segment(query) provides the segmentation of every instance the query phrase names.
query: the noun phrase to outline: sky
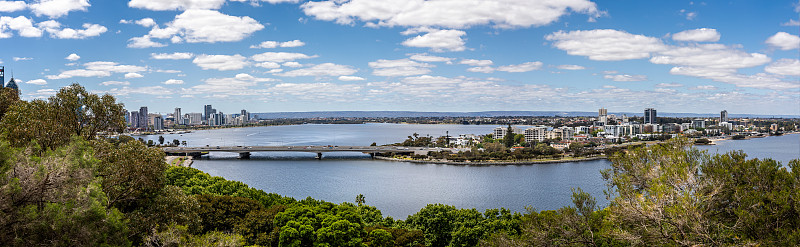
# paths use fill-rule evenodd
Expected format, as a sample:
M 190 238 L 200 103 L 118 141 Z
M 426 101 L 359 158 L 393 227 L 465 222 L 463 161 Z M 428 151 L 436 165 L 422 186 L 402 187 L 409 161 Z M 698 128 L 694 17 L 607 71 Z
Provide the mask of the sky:
M 249 112 L 334 111 L 595 111 L 602 106 L 612 112 L 641 112 L 645 107 L 673 113 L 708 113 L 800 115 L 800 2 L 795 0 L 665 1 L 625 0 L 319 0 L 136 0 L 126 1 L 52 0 L 0 1 L 0 66 L 6 67 L 6 82 L 13 75 L 19 83 L 23 99 L 47 98 L 65 86 L 76 82 L 95 93 L 111 93 L 131 111 L 147 105 L 149 111 L 167 113 L 180 106 L 183 112 L 201 112 L 206 103 L 225 113 Z

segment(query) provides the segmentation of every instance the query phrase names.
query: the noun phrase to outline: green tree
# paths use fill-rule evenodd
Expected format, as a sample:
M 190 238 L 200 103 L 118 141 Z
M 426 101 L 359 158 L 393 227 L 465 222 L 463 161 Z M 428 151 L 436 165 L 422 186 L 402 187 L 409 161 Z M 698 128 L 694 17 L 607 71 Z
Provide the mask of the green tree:
M 174 139 L 172 142 L 173 147 L 174 146 L 178 146 L 180 145 L 180 141 L 178 139 Z
M 358 206 L 360 206 L 365 203 L 365 198 L 363 194 L 360 194 L 356 196 L 356 204 L 357 202 Z
M 2 87 L 4 88 L 0 88 L 0 121 L 8 110 L 11 106 L 12 105 L 20 101 L 19 96 L 19 94 L 13 90 L 14 89 Z
M 165 140 L 163 136 L 159 136 L 158 141 L 160 145 L 163 145 Z
M 510 124 L 509 124 L 507 128 L 506 133 L 503 139 L 503 144 L 506 146 L 504 147 L 510 148 L 514 146 L 515 142 L 515 135 L 512 128 Z
M 368 235 L 368 239 L 370 239 L 368 246 L 373 247 L 394 247 L 395 245 L 394 237 L 388 231 L 381 229 L 377 229 L 370 231 Z

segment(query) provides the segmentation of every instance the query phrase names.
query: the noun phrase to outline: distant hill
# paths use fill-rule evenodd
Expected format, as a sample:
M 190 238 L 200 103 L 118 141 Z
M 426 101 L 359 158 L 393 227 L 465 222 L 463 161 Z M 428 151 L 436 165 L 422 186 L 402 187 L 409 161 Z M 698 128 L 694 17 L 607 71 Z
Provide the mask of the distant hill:
M 348 117 L 363 118 L 375 118 L 386 117 L 390 118 L 403 117 L 491 117 L 514 116 L 597 116 L 597 112 L 557 111 L 493 111 L 471 112 L 426 112 L 404 111 L 320 111 L 318 112 L 285 112 L 263 113 L 251 113 L 251 116 L 260 119 L 299 118 L 344 118 Z M 692 113 L 672 113 L 658 112 L 658 116 L 665 117 L 701 117 L 706 118 L 719 117 L 718 113 L 714 114 Z M 729 114 L 729 117 L 734 118 L 746 117 L 753 118 L 800 118 L 800 116 L 794 115 L 767 115 L 745 114 Z M 625 112 L 609 112 L 620 117 L 624 114 L 628 116 L 643 116 L 642 112 L 637 113 Z

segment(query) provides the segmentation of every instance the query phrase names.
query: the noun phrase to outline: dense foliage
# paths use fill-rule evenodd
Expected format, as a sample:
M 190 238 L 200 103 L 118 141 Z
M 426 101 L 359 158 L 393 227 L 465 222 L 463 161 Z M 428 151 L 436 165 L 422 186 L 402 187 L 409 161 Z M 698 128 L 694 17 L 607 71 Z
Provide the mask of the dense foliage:
M 598 205 L 593 197 L 579 189 L 573 191 L 573 206 L 541 212 L 531 208 L 524 214 L 498 209 L 479 211 L 432 203 L 404 220 L 384 217 L 378 209 L 369 205 L 363 195 L 354 195 L 355 202 L 332 203 L 309 198 L 298 200 L 252 188 L 243 183 L 212 176 L 193 168 L 168 166 L 164 162 L 163 152 L 128 137 L 108 138 L 101 136 L 120 131 L 120 107 L 111 96 L 92 95 L 76 84 L 63 89 L 49 100 L 22 101 L 12 97 L 0 99 L 0 246 L 379 246 L 740 246 L 744 245 L 791 246 L 800 242 L 800 161 L 794 160 L 785 167 L 772 160 L 747 159 L 741 151 L 712 156 L 692 148 L 684 138 L 648 147 L 635 147 L 614 151 L 611 168 L 601 173 L 607 182 L 609 205 Z M 532 148 L 505 153 L 509 155 L 559 155 L 536 145 Z M 410 141 L 431 142 L 414 135 Z M 54 115 L 54 108 L 66 116 Z

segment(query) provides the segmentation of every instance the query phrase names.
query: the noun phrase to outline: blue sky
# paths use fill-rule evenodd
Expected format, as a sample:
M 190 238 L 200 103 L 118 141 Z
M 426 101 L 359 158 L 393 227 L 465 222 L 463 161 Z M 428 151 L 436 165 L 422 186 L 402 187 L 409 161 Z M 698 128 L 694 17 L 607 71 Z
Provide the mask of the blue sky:
M 120 1 L 58 0 L 0 1 L 0 64 L 6 67 L 6 81 L 12 73 L 20 81 L 23 99 L 47 98 L 61 87 L 77 82 L 94 92 L 114 94 L 129 110 L 148 105 L 151 112 L 170 112 L 177 106 L 185 112 L 201 112 L 203 104 L 211 104 L 221 112 L 234 113 L 242 109 L 257 112 L 361 110 L 460 111 L 528 110 L 535 111 L 594 111 L 602 106 L 613 112 L 639 112 L 650 106 L 664 112 L 711 113 L 725 109 L 732 113 L 800 115 L 800 1 L 627 1 L 551 0 L 545 1 L 487 0 L 349 0 L 321 1 L 283 0 L 142 0 Z

